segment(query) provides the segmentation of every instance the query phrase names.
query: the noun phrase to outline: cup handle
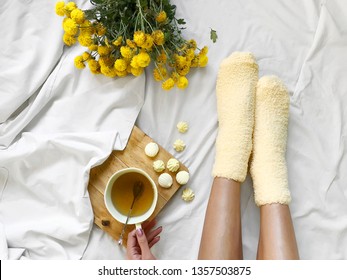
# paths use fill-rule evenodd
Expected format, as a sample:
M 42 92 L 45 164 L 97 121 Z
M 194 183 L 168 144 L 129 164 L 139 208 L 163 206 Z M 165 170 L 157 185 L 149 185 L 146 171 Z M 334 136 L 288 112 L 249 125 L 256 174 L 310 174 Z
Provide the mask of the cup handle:
M 136 229 L 142 229 L 141 223 L 136 223 L 135 226 Z

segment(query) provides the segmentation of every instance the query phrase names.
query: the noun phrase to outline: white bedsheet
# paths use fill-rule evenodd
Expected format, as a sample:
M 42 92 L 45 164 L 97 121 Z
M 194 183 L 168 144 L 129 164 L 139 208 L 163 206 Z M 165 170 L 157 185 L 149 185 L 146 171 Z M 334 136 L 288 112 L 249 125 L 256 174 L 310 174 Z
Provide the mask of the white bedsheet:
M 163 226 L 161 240 L 152 251 L 159 259 L 193 259 L 197 257 L 205 211 L 212 180 L 210 175 L 215 153 L 214 146 L 217 129 L 215 83 L 220 61 L 234 51 L 252 51 L 258 60 L 260 75 L 278 75 L 288 87 L 291 100 L 287 157 L 290 187 L 293 198 L 291 209 L 301 259 L 347 259 L 347 180 L 346 135 L 347 112 L 347 6 L 344 0 L 263 0 L 171 1 L 177 5 L 177 17 L 186 18 L 187 28 L 184 32 L 186 37 L 196 39 L 200 46 L 209 45 L 209 66 L 189 74 L 190 85 L 185 91 L 175 90 L 163 92 L 158 83 L 154 82 L 149 70 L 146 77 L 115 80 L 93 76 L 87 72 L 74 69 L 72 59 L 81 50 L 77 47 L 62 50 L 60 28 L 61 18 L 52 15 L 55 1 L 4 1 L 0 5 L 2 23 L 8 19 L 10 31 L 1 30 L 0 37 L 12 46 L 1 51 L 0 76 L 0 144 L 4 148 L 0 153 L 0 237 L 0 256 L 7 259 L 14 251 L 6 248 L 16 248 L 13 257 L 20 257 L 20 248 L 25 249 L 22 258 L 60 258 L 115 259 L 124 258 L 124 250 L 98 228 L 91 225 L 92 215 L 86 190 L 89 168 L 103 160 L 113 148 L 122 149 L 145 96 L 144 104 L 136 121 L 139 127 L 189 167 L 191 174 L 190 186 L 197 195 L 192 203 L 181 201 L 180 190 L 158 216 L 158 223 Z M 254 203 L 251 180 L 249 176 L 242 187 L 241 202 L 244 258 L 255 259 L 259 230 L 259 211 Z M 171 146 L 177 138 L 182 138 L 187 144 L 186 150 L 178 154 Z M 175 127 L 180 120 L 188 121 L 190 128 L 187 134 L 180 136 Z M 219 39 L 215 45 L 209 39 L 209 28 L 217 30 Z M 38 13 L 48 24 L 44 26 L 32 19 L 32 13 Z M 90 4 L 86 1 L 78 1 L 84 7 Z M 19 42 L 28 42 L 24 48 Z M 43 40 L 46 48 L 39 44 Z

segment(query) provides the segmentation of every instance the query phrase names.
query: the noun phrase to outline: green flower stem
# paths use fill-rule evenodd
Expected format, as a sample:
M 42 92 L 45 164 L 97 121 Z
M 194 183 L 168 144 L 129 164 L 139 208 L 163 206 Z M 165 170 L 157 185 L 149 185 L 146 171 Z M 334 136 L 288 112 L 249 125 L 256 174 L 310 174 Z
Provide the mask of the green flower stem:
M 165 48 L 164 47 L 163 45 L 162 48 L 165 53 L 167 57 L 167 59 L 169 59 L 169 55 Z
M 175 47 L 177 51 L 180 51 L 180 47 L 175 44 L 176 43 L 172 41 L 172 40 L 168 41 Z
M 139 12 L 141 16 L 141 20 L 142 30 L 145 31 L 144 24 L 143 20 L 144 21 L 148 24 L 148 25 L 152 31 L 153 33 L 154 31 L 154 30 L 151 25 L 144 16 L 142 10 L 140 2 L 140 0 L 137 0 L 137 5 L 139 9 Z

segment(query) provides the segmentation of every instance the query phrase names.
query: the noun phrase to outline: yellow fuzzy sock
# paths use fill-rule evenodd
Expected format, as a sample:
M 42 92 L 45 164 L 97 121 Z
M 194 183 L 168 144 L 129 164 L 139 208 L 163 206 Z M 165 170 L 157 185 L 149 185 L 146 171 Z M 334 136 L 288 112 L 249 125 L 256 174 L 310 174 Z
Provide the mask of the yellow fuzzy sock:
M 275 203 L 286 204 L 290 204 L 291 198 L 288 186 L 287 169 L 285 157 L 287 138 L 289 107 L 289 96 L 286 88 L 280 79 L 275 76 L 267 76 L 262 78 L 258 81 L 255 100 L 255 119 L 253 141 L 253 150 L 250 170 L 253 181 L 255 201 L 258 206 Z
M 252 149 L 252 136 L 254 124 L 254 120 L 255 92 L 258 79 L 258 66 L 254 57 L 251 53 L 235 52 L 223 61 L 219 69 L 216 88 L 218 117 L 219 123 L 218 135 L 216 141 L 216 154 L 215 161 L 212 173 L 214 177 L 222 177 L 234 180 L 240 182 L 244 181 L 247 173 L 249 157 Z

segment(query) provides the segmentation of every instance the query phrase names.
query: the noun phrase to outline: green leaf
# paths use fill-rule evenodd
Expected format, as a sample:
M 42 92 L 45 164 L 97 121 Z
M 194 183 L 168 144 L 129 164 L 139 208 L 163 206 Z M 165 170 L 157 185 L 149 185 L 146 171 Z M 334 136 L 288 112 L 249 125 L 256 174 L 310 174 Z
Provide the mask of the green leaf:
M 177 22 L 178 24 L 182 25 L 186 24 L 185 20 L 183 19 L 178 19 Z
M 210 38 L 213 42 L 214 43 L 217 41 L 218 37 L 216 30 L 214 30 L 211 28 L 210 34 Z

